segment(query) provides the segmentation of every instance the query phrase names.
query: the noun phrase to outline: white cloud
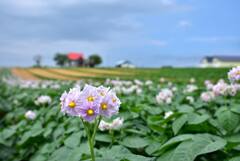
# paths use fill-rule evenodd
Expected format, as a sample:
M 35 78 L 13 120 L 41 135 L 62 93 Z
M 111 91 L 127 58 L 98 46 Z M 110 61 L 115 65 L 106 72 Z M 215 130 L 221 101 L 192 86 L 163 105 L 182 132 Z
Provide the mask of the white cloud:
M 181 20 L 178 22 L 178 26 L 182 28 L 187 28 L 191 26 L 192 25 L 190 21 L 186 20 Z
M 133 0 L 129 1 L 117 0 L 0 0 L 0 19 L 1 23 L 0 28 L 0 52 L 1 56 L 0 65 L 5 63 L 12 64 L 31 65 L 33 56 L 37 54 L 41 54 L 49 59 L 48 65 L 53 63 L 51 58 L 55 52 L 81 51 L 88 53 L 98 52 L 105 57 L 106 60 L 113 56 L 105 55 L 106 54 L 123 48 L 131 48 L 135 47 L 143 42 L 150 43 L 143 37 L 144 33 L 143 25 L 141 19 L 144 16 L 152 15 L 170 11 L 184 11 L 190 8 L 188 5 L 178 3 L 172 0 L 152 0 L 148 2 L 144 0 Z M 163 47 L 167 45 L 166 41 L 154 40 L 151 44 Z M 12 59 L 16 61 L 11 63 Z M 9 60 L 8 62 L 3 60 Z

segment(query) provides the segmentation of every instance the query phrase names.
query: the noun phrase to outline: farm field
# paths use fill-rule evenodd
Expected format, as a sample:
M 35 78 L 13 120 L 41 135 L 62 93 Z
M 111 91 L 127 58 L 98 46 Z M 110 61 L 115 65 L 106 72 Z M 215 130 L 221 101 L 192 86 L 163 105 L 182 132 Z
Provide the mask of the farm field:
M 227 78 L 228 68 L 219 69 L 181 68 L 166 68 L 156 69 L 144 68 L 140 69 L 96 68 L 12 68 L 10 69 L 0 69 L 0 152 L 0 160 L 13 161 L 91 161 L 91 156 L 88 145 L 87 134 L 84 130 L 85 125 L 79 117 L 69 116 L 63 112 L 65 97 L 61 97 L 64 91 L 68 92 L 70 88 L 75 88 L 71 91 L 84 90 L 87 84 L 100 88 L 100 85 L 111 88 L 111 92 L 115 92 L 121 103 L 118 113 L 110 118 L 104 118 L 104 123 L 100 122 L 94 143 L 94 153 L 97 161 L 240 161 L 240 84 L 231 84 Z
M 108 78 L 117 79 L 115 78 L 131 80 L 136 79 L 146 80 L 150 79 L 154 81 L 159 81 L 160 78 L 163 77 L 167 80 L 175 82 L 186 83 L 188 82 L 190 78 L 196 78 L 197 81 L 202 83 L 205 79 L 216 81 L 221 78 L 226 80 L 227 78 L 226 74 L 229 69 L 227 68 L 168 68 L 139 68 L 135 69 L 113 68 L 13 68 L 11 70 L 12 74 L 23 79 L 30 80 L 41 79 L 64 80 L 72 80 L 87 79 L 91 79 L 104 80 Z

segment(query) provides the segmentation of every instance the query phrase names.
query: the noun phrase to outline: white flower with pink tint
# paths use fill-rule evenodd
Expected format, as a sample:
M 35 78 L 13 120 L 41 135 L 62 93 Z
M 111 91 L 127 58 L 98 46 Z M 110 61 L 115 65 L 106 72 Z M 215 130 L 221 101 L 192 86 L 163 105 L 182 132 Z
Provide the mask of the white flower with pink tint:
M 169 104 L 172 102 L 173 92 L 169 89 L 165 88 L 167 89 L 162 89 L 156 97 L 156 99 L 157 103 L 162 104 L 164 103 Z
M 35 101 L 35 104 L 38 105 L 43 105 L 50 104 L 52 101 L 51 97 L 46 95 L 41 95 L 43 96 L 39 96 Z
M 25 118 L 30 120 L 34 120 L 36 117 L 36 113 L 30 110 L 25 113 Z
M 228 77 L 231 83 L 234 83 L 239 81 L 240 79 L 240 66 L 239 66 L 232 68 L 228 73 Z
M 210 90 L 212 89 L 214 85 L 213 84 L 210 80 L 205 80 L 205 82 L 204 83 L 207 89 Z
M 102 120 L 101 121 L 98 128 L 102 131 L 111 130 L 116 130 L 120 128 L 121 128 L 122 124 L 123 126 L 123 120 L 124 122 L 123 118 L 117 117 L 119 118 L 114 119 L 111 123 L 107 122 L 106 122 Z
M 191 93 L 199 89 L 198 88 L 197 86 L 192 84 L 188 84 L 184 90 L 182 91 L 185 93 Z
M 207 102 L 212 102 L 210 101 L 214 100 L 215 96 L 213 92 L 209 91 L 207 92 L 203 92 L 200 97 L 201 97 L 202 101 Z
M 224 81 L 220 81 L 215 85 L 213 86 L 212 91 L 213 91 L 215 95 L 219 96 L 220 95 L 227 95 L 228 83 L 227 85 Z

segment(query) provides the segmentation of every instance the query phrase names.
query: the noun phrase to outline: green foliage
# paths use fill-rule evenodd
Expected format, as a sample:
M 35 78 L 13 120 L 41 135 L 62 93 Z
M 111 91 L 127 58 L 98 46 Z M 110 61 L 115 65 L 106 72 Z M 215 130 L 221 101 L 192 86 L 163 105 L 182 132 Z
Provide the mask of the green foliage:
M 57 65 L 61 66 L 65 66 L 68 62 L 68 59 L 66 54 L 59 53 L 55 53 L 57 54 L 54 56 L 54 61 L 55 61 Z
M 157 105 L 155 98 L 158 91 L 157 83 L 155 83 L 152 89 L 144 86 L 142 95 L 131 94 L 129 95 L 119 95 L 122 103 L 119 115 L 124 118 L 124 123 L 121 129 L 114 131 L 114 135 L 108 131 L 103 132 L 99 131 L 96 136 L 96 144 L 95 148 L 97 160 L 102 161 L 208 161 L 238 161 L 240 152 L 240 103 L 239 96 L 233 97 L 221 97 L 210 103 L 204 103 L 199 98 L 200 93 L 206 89 L 201 89 L 191 94 L 196 101 L 190 104 L 185 101 L 186 95 L 181 93 L 184 85 L 181 83 L 177 84 L 178 89 L 171 105 Z M 22 89 L 18 87 L 10 87 L 0 81 L 0 87 L 1 91 L 0 96 L 0 160 L 4 160 L 15 161 L 19 160 L 40 161 L 89 161 L 90 157 L 86 136 L 81 121 L 76 117 L 66 117 L 60 111 L 59 102 L 59 98 L 62 92 L 74 85 L 70 83 L 58 89 Z M 35 106 L 34 101 L 39 95 L 49 95 L 53 99 L 52 103 L 47 106 Z M 27 110 L 32 110 L 36 112 L 37 116 L 35 120 L 28 120 L 23 117 Z M 173 114 L 167 118 L 163 118 L 166 111 L 173 111 Z
M 102 58 L 99 56 L 101 55 L 95 54 L 91 55 L 88 57 L 89 66 L 92 67 L 93 67 L 102 63 Z

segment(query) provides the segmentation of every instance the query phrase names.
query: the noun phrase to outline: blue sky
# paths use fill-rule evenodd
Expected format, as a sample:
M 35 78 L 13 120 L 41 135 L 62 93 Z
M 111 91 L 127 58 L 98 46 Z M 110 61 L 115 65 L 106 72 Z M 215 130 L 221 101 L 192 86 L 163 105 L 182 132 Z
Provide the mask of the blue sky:
M 0 66 L 31 66 L 33 63 L 33 56 L 39 54 L 43 56 L 43 65 L 54 65 L 53 57 L 56 52 L 64 52 L 77 51 L 82 52 L 87 56 L 93 53 L 99 53 L 103 58 L 103 66 L 113 66 L 118 60 L 127 59 L 131 61 L 138 66 L 153 67 L 157 67 L 165 65 L 180 66 L 195 66 L 199 64 L 201 58 L 207 55 L 240 55 L 240 0 L 129 0 L 23 0 L 0 0 L 0 19 L 1 23 L 0 28 Z

